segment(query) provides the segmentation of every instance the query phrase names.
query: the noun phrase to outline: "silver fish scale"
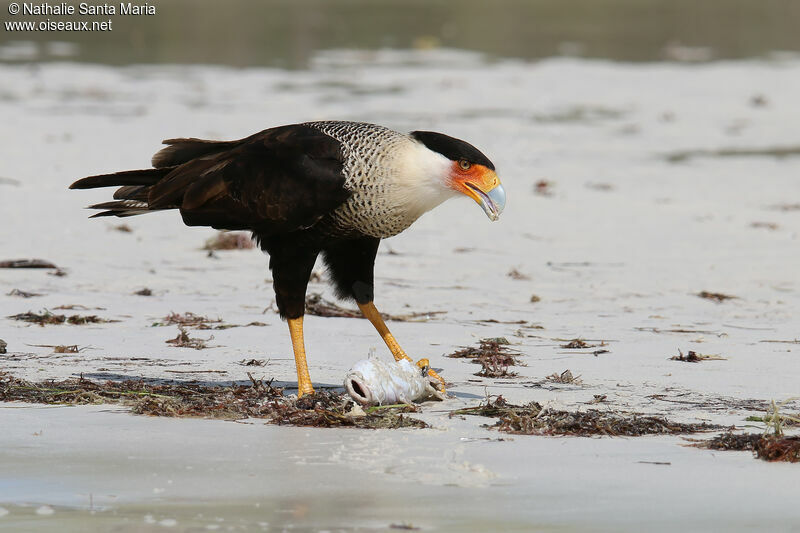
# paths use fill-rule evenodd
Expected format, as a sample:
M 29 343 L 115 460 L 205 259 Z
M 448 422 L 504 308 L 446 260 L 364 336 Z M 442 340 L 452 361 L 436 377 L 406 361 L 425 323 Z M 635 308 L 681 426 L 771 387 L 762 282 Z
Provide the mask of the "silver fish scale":
M 337 229 L 347 232 L 356 232 L 379 238 L 389 237 L 398 234 L 411 225 L 415 219 L 404 212 L 401 206 L 393 204 L 391 190 L 397 186 L 398 176 L 394 162 L 397 147 L 413 141 L 406 135 L 375 124 L 340 121 L 322 121 L 306 123 L 340 142 L 344 152 L 345 188 L 353 192 L 352 196 L 332 213 L 332 222 Z

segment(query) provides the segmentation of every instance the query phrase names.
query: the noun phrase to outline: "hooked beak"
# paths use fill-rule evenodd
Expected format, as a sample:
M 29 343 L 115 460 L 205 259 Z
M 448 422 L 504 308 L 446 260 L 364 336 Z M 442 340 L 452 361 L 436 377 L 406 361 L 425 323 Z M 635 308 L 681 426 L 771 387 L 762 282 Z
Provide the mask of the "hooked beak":
M 490 220 L 497 221 L 504 208 L 506 201 L 506 194 L 495 171 L 479 164 L 474 164 L 466 169 L 455 163 L 451 176 L 450 187 L 454 190 L 468 196 L 480 205 Z
M 506 195 L 503 187 L 498 181 L 497 185 L 485 192 L 475 185 L 466 181 L 465 184 L 473 194 L 469 195 L 480 204 L 489 219 L 493 221 L 498 220 L 499 216 L 502 212 L 505 206 L 506 200 Z

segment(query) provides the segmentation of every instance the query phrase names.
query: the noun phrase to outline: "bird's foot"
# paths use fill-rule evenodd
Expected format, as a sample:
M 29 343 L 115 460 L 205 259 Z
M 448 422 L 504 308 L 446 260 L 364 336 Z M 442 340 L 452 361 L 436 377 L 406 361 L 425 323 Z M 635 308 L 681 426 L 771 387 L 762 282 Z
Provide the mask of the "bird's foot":
M 445 381 L 437 372 L 430 368 L 430 364 L 428 358 L 423 358 L 416 362 L 416 364 L 421 370 L 422 368 L 424 374 L 438 381 L 440 386 L 439 391 L 441 394 L 446 396 L 446 386 Z

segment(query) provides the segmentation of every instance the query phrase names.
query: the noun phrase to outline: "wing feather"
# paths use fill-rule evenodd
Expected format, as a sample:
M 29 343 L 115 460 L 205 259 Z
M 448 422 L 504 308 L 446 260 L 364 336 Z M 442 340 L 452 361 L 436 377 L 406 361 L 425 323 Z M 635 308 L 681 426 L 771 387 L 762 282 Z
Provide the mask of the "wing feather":
M 73 184 L 73 188 L 89 188 L 120 185 L 113 197 L 118 201 L 99 204 L 91 207 L 110 210 L 96 216 L 128 216 L 166 209 L 179 209 L 185 224 L 209 226 L 221 229 L 247 229 L 257 231 L 262 235 L 284 233 L 311 226 L 346 200 L 351 194 L 344 186 L 344 156 L 340 142 L 310 125 L 300 124 L 268 129 L 237 141 L 209 141 L 198 139 L 171 139 L 163 142 L 169 145 L 154 156 L 153 164 L 158 168 L 85 178 Z

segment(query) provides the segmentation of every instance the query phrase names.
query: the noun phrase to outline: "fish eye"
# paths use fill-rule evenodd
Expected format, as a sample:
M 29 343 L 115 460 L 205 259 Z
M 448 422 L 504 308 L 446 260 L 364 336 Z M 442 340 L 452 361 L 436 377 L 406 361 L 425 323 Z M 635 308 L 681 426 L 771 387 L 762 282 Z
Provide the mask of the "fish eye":
M 471 163 L 465 160 L 460 160 L 459 163 L 460 168 L 465 171 L 470 169 L 471 167 Z

